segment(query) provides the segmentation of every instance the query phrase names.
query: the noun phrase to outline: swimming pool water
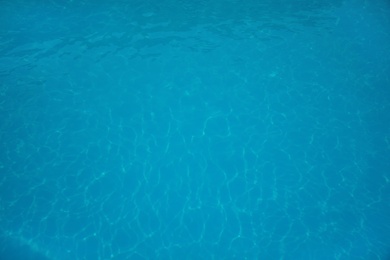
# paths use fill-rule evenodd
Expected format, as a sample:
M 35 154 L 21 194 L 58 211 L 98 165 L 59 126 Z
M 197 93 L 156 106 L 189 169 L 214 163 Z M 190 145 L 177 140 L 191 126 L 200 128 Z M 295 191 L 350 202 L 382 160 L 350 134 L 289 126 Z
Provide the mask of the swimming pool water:
M 0 259 L 350 259 L 388 259 L 390 253 L 390 8 L 388 1 L 339 0 L 327 1 L 205 1 L 173 0 L 151 1 L 48 1 L 2 0 L 0 11 Z

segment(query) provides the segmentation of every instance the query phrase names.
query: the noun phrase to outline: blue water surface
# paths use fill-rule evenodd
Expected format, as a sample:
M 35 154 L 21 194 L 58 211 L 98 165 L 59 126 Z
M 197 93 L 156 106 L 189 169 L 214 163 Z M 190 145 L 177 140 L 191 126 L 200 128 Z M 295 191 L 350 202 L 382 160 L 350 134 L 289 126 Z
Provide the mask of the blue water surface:
M 76 260 L 117 259 L 390 259 L 390 5 L 389 1 L 341 0 L 326 1 L 306 0 L 215 0 L 132 0 L 126 1 L 0 0 L 0 259 Z

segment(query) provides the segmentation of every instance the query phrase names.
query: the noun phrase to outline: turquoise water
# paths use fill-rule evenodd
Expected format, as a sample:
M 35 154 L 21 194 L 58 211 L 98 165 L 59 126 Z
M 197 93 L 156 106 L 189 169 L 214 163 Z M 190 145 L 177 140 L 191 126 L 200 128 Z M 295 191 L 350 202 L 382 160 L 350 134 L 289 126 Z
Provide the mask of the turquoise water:
M 390 44 L 390 3 L 384 0 L 282 1 L 204 1 L 173 0 L 151 1 L 13 1 L 1 0 L 0 9 L 0 259 L 295 259 L 388 259 L 390 255 Z

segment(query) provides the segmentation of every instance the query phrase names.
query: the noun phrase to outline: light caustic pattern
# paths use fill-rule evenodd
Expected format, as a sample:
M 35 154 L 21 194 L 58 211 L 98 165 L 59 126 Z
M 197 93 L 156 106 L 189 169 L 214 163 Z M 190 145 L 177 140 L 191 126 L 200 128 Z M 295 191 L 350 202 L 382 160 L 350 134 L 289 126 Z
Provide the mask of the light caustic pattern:
M 323 5 L 310 4 L 279 6 L 229 2 L 213 6 L 190 3 L 140 4 L 136 7 L 120 3 L 107 5 L 70 2 L 60 5 L 53 1 L 52 5 L 7 3 L 1 15 L 8 23 L 0 32 L 1 97 L 0 150 L 0 216 L 2 256 L 22 251 L 22 258 L 32 254 L 45 259 L 335 259 L 380 259 L 386 256 L 389 227 L 385 220 L 390 207 L 386 201 L 390 191 L 387 159 L 390 155 L 388 90 L 382 87 L 389 84 L 388 44 L 387 23 L 377 17 L 388 17 L 388 10 L 379 5 L 355 6 L 347 1 Z

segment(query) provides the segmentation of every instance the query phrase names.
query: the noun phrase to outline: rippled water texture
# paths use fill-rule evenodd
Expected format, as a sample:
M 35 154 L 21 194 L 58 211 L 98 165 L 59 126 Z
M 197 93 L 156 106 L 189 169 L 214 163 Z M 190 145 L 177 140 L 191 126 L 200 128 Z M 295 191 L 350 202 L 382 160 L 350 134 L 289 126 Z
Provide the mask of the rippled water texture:
M 0 0 L 0 259 L 7 259 L 265 259 L 387 259 L 390 255 L 390 101 L 390 6 L 388 1 L 339 0 L 329 1 L 203 1 L 176 0 L 148 1 L 50 1 Z

